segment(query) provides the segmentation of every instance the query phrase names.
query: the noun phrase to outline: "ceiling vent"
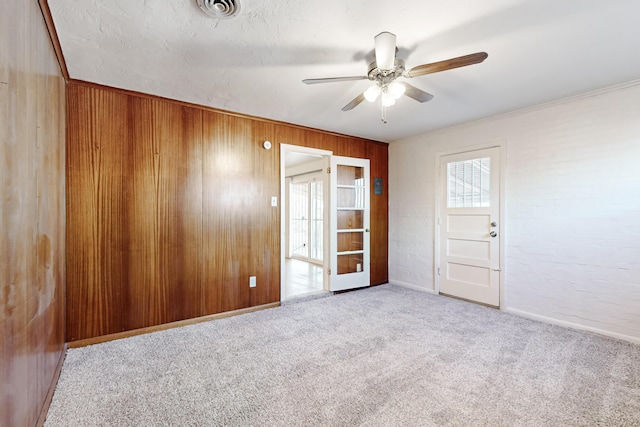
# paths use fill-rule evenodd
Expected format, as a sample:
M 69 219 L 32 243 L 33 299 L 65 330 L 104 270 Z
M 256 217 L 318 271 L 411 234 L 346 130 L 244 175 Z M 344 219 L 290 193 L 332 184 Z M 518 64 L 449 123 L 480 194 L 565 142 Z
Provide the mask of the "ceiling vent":
M 240 11 L 240 5 L 239 0 L 196 0 L 201 9 L 208 15 L 220 19 L 229 19 L 235 17 Z

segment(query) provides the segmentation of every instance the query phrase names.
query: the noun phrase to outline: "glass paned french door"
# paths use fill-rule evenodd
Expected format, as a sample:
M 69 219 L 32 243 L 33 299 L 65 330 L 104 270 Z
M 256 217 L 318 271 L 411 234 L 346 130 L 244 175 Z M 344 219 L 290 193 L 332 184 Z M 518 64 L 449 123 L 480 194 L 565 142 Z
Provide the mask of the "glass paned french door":
M 330 289 L 334 291 L 369 286 L 370 282 L 370 183 L 369 160 L 334 156 L 331 159 L 331 172 L 330 177 L 332 194 L 331 201 L 331 262 Z

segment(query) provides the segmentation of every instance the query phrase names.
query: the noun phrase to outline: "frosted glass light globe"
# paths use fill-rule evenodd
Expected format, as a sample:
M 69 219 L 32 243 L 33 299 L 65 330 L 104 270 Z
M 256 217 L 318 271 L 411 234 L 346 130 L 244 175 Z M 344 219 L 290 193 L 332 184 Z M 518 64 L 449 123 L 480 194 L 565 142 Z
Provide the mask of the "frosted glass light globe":
M 375 84 L 369 88 L 364 92 L 364 96 L 366 100 L 370 102 L 374 102 L 382 91 L 380 87 L 376 84 Z

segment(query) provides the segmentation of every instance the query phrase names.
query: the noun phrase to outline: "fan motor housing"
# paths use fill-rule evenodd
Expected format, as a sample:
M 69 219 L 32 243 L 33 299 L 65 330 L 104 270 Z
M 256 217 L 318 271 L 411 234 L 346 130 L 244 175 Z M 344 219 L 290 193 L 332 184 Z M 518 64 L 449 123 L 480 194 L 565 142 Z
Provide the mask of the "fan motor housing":
M 383 84 L 388 83 L 403 75 L 405 71 L 405 65 L 403 59 L 396 58 L 394 64 L 394 68 L 391 70 L 382 70 L 378 68 L 375 61 L 370 64 L 367 75 L 370 81 L 378 81 Z

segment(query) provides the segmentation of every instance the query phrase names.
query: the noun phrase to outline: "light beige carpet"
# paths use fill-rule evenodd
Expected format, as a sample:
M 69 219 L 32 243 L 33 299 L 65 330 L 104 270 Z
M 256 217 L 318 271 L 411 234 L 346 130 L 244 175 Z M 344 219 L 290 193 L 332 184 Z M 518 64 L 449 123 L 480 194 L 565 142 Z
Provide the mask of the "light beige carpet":
M 259 312 L 68 351 L 63 369 L 46 422 L 47 427 L 63 426 L 432 426 L 640 426 L 640 346 L 524 319 L 469 303 L 386 285 Z

